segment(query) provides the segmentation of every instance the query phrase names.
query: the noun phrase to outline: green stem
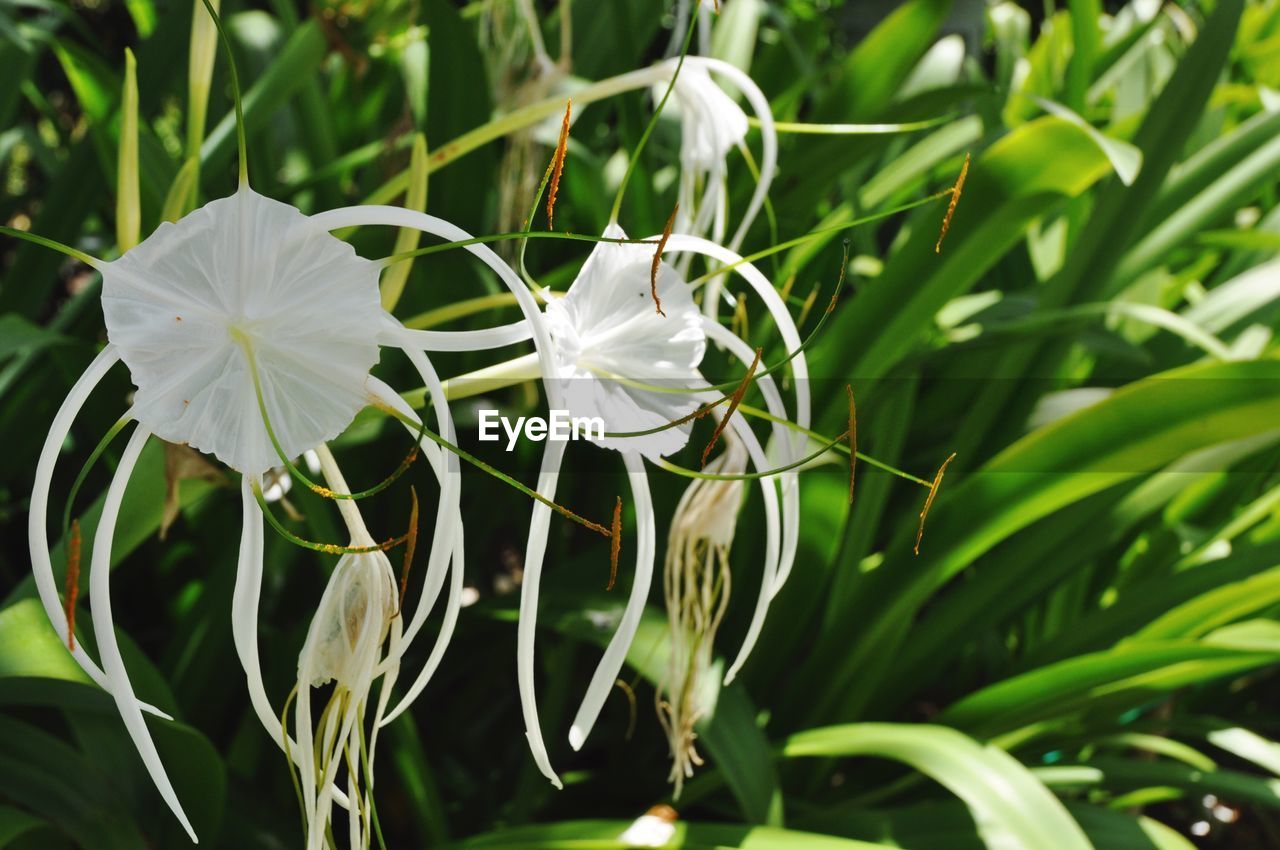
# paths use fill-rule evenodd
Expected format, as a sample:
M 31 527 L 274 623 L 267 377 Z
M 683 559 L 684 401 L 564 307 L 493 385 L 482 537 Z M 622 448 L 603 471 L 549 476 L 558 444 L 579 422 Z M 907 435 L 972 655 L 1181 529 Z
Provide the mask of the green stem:
M 408 535 L 394 538 L 381 544 L 363 546 L 344 546 L 336 544 L 315 542 L 300 537 L 287 530 L 273 514 L 263 494 L 260 481 L 254 481 L 251 487 L 262 512 L 273 529 L 288 541 L 301 547 L 326 554 L 344 555 L 349 554 L 366 554 L 391 549 L 403 542 Z
M 739 260 L 716 268 L 688 282 L 691 287 L 699 285 L 730 270 L 745 264 L 752 264 L 759 260 L 816 239 L 861 225 L 881 220 L 928 204 L 951 195 L 951 188 L 920 199 L 871 215 L 858 218 L 840 225 L 813 231 L 743 257 Z
M 230 42 L 218 12 L 213 7 L 210 0 L 201 0 L 214 23 L 229 66 L 229 75 L 231 80 L 236 122 L 239 163 L 239 184 L 243 187 L 248 185 L 248 177 L 247 150 L 242 103 L 242 97 L 237 70 Z
M 99 271 L 103 269 L 104 263 L 83 252 L 55 240 L 6 226 L 0 225 L 0 235 L 4 235 L 19 239 L 57 251 L 73 258 Z
M 425 436 L 442 447 L 497 479 L 573 521 L 607 537 L 611 537 L 611 532 L 603 526 L 593 522 L 560 505 L 476 457 L 465 450 L 428 429 L 424 429 Z M 385 407 L 380 409 L 405 424 L 415 428 L 420 427 L 418 423 L 396 410 Z
M 270 420 L 250 339 L 242 331 L 232 328 L 229 334 L 244 350 L 255 392 L 257 402 L 266 432 L 279 460 L 292 476 L 318 495 L 331 500 L 361 500 L 377 494 L 388 488 L 395 481 L 412 465 L 421 442 L 421 434 L 415 444 L 414 448 L 391 474 L 372 487 L 355 493 L 340 493 L 311 479 L 294 464 L 279 441 Z
M 658 245 L 658 240 L 651 240 L 620 238 L 552 231 L 515 231 L 475 237 L 426 247 L 391 255 L 375 262 L 383 266 L 388 266 L 409 259 L 479 244 L 518 239 L 536 238 L 559 239 L 596 243 Z
M 690 49 L 694 32 L 697 28 L 696 22 L 702 0 L 698 0 L 691 11 L 689 25 L 678 61 L 664 93 L 648 122 L 635 149 L 629 158 L 628 165 L 618 189 L 612 206 L 609 220 L 612 225 L 617 223 L 625 191 L 643 150 L 674 88 L 686 57 Z

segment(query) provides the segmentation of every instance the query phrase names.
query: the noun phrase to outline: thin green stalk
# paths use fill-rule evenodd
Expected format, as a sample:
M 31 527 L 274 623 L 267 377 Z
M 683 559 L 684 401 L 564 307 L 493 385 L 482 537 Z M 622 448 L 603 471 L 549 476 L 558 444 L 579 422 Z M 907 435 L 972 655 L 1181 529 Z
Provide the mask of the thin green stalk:
M 951 195 L 951 188 L 920 199 L 871 215 L 858 218 L 840 225 L 813 231 L 743 257 L 739 260 L 716 268 L 688 282 L 690 286 L 696 286 L 742 265 L 751 263 L 827 235 L 844 231 L 854 227 L 884 219 L 928 204 Z
M 326 554 L 344 555 L 349 554 L 365 554 L 392 549 L 404 542 L 408 535 L 393 538 L 383 543 L 357 547 L 311 541 L 294 534 L 284 527 L 272 512 L 263 494 L 260 481 L 254 481 L 251 486 L 255 498 L 268 522 L 276 532 L 290 542 L 301 547 Z
M 231 329 L 231 336 L 244 350 L 255 392 L 256 399 L 266 432 L 278 458 L 291 475 L 315 493 L 325 498 L 335 500 L 361 500 L 377 494 L 386 489 L 408 470 L 415 460 L 421 444 L 421 434 L 415 443 L 414 448 L 391 474 L 370 488 L 353 493 L 339 493 L 313 480 L 298 468 L 284 450 L 271 423 L 251 342 L 248 337 L 235 329 Z
M 209 0 L 201 0 L 214 23 L 229 66 L 229 75 L 231 80 L 236 122 L 239 163 L 239 184 L 243 187 L 248 185 L 248 173 L 247 152 L 241 92 L 237 70 L 230 42 L 218 13 Z
M 846 439 L 848 431 L 827 442 L 816 451 L 794 462 L 765 471 L 749 473 L 707 473 L 682 467 L 660 457 L 655 462 L 660 468 L 688 478 L 725 481 L 754 480 L 770 477 L 789 471 L 817 459 Z
M 107 432 L 99 442 L 81 468 L 69 492 L 65 505 L 62 525 L 63 539 L 69 539 L 68 534 L 70 527 L 74 504 L 80 490 L 90 471 L 113 440 L 128 423 L 132 421 L 132 417 L 126 416 L 118 420 Z
M 642 152 L 673 90 L 691 46 L 693 35 L 697 28 L 695 24 L 701 5 L 702 0 L 697 1 L 690 13 L 690 22 L 675 70 L 670 79 L 663 95 L 649 120 L 631 157 L 614 199 L 609 220 L 611 224 L 617 224 L 624 194 Z
M 778 133 L 821 135 L 880 135 L 904 133 L 930 128 L 944 124 L 958 117 L 958 113 L 950 113 L 943 115 L 912 122 L 857 124 L 787 122 L 775 122 L 775 128 Z M 754 127 L 760 127 L 759 119 L 749 116 L 748 123 Z
M 565 517 L 606 537 L 611 537 L 611 532 L 606 527 L 591 521 L 560 505 L 492 466 L 430 430 L 424 429 L 425 436 L 443 448 L 527 496 L 543 504 Z M 415 428 L 421 426 L 397 410 L 387 407 L 380 407 L 384 412 L 405 424 Z
M 475 237 L 469 239 L 439 244 L 391 255 L 376 261 L 383 266 L 391 265 L 407 259 L 419 257 L 474 245 L 508 240 L 534 238 L 561 239 L 597 243 L 657 245 L 658 240 L 633 239 L 597 236 L 556 231 L 516 231 Z
M 55 240 L 6 226 L 0 225 L 0 234 L 30 242 L 56 251 L 73 258 L 99 271 L 103 269 L 105 263 L 85 253 Z

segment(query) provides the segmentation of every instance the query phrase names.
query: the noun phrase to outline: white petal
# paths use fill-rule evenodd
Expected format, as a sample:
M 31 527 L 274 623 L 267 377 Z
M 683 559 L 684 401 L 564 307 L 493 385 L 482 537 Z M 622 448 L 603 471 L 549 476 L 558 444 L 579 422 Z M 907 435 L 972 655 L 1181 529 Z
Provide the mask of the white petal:
M 111 552 L 116 522 L 129 479 L 150 433 L 141 423 L 131 436 L 107 492 L 93 545 L 90 569 L 91 610 L 95 635 L 112 695 L 125 726 L 158 791 L 194 843 L 198 840 L 166 773 L 134 694 L 116 638 L 111 610 L 110 587 Z
M 599 663 L 569 732 L 570 745 L 576 750 L 581 748 L 599 716 L 608 695 L 618 678 L 639 625 L 648 596 L 652 577 L 655 554 L 655 524 L 654 511 L 643 461 L 638 454 L 625 452 L 622 456 L 626 466 L 637 517 L 636 569 L 631 593 L 621 620 Z
M 562 783 L 551 766 L 539 724 L 534 682 L 534 649 L 540 577 L 544 560 L 551 512 L 550 508 L 541 502 L 536 502 L 533 507 L 529 534 L 524 561 L 517 636 L 517 664 L 518 686 L 528 742 L 536 764 L 543 775 L 557 788 L 562 788 Z M 554 499 L 566 443 L 558 441 L 546 441 L 541 468 L 536 490 L 548 499 Z
M 473 238 L 467 232 L 440 218 L 416 211 L 384 205 L 366 205 L 331 210 L 312 216 L 312 222 L 325 230 L 374 224 L 417 229 L 453 242 L 463 242 Z M 551 407 L 563 407 L 559 388 L 549 379 L 552 375 L 549 362 L 545 360 L 552 348 L 542 315 L 528 287 L 508 264 L 484 244 L 468 244 L 463 248 L 491 268 L 513 294 L 532 332 L 535 348 L 539 355 Z

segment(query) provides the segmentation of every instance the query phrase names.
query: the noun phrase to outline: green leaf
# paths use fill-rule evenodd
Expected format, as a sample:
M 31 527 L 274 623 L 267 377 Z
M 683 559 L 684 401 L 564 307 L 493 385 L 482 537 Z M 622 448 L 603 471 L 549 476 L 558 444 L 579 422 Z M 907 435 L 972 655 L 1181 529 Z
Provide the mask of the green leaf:
M 931 326 L 934 315 L 953 298 L 967 291 L 1021 236 L 1028 225 L 1064 199 L 1080 194 L 1110 170 L 1109 162 L 1090 135 L 1071 122 L 1051 115 L 1026 123 L 995 143 L 973 162 L 949 232 L 939 254 L 934 251 L 945 207 L 943 201 L 925 216 L 917 216 L 910 235 L 889 260 L 879 278 L 839 312 L 813 352 L 814 375 L 868 381 L 888 374 Z
M 33 353 L 50 346 L 65 344 L 69 340 L 60 334 L 35 325 L 16 314 L 0 315 L 0 361 L 17 353 Z
M 88 678 L 75 661 L 52 627 L 39 600 L 35 599 L 22 599 L 0 611 L 0 678 L 25 677 L 45 677 L 77 682 L 89 682 Z
M 0 806 L 0 848 L 6 847 L 19 838 L 35 830 L 48 827 L 48 822 L 15 808 L 8 806 Z
M 953 704 L 940 716 L 940 720 L 984 736 L 1010 731 L 1041 720 L 1065 717 L 1080 711 L 1120 710 L 1187 686 L 1238 674 L 1280 661 L 1280 653 L 1234 646 L 1216 646 L 1196 641 L 1167 641 L 1126 644 L 1108 651 L 1075 657 L 993 684 Z
M 1137 641 L 1201 637 L 1222 626 L 1255 615 L 1280 602 L 1280 567 L 1255 576 L 1220 587 L 1179 605 L 1143 628 L 1132 638 Z
M 786 757 L 815 756 L 836 757 L 869 756 L 904 762 L 947 787 L 966 803 L 988 847 L 1033 848 L 1052 847 L 1056 850 L 1092 850 L 1093 845 L 1059 801 L 1021 763 L 999 748 L 982 745 L 961 733 L 941 726 L 865 723 L 812 729 L 792 736 L 783 743 L 782 754 Z

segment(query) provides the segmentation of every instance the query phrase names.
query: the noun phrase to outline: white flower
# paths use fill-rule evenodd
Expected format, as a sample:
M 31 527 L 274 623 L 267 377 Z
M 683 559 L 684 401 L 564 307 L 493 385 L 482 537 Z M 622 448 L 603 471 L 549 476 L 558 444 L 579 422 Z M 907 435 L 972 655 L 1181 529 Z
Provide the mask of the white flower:
M 531 337 L 541 352 L 551 345 L 534 298 L 513 270 L 483 244 L 465 247 L 495 270 L 525 310 L 525 322 L 475 332 L 407 331 L 378 305 L 377 274 L 382 265 L 361 259 L 327 231 L 350 224 L 408 226 L 457 242 L 471 236 L 438 218 L 389 207 L 354 207 L 307 218 L 242 186 L 234 196 L 211 203 L 174 225 L 167 225 L 114 263 L 93 263 L 105 276 L 103 301 L 110 341 L 68 393 L 51 426 L 37 465 L 29 515 L 29 537 L 34 579 L 45 610 L 64 643 L 69 631 L 53 573 L 47 527 L 50 489 L 60 451 L 91 391 L 120 359 L 128 364 L 138 389 L 135 406 L 125 416 L 138 421 L 108 489 L 89 562 L 93 625 L 102 667 L 77 643 L 71 653 L 84 670 L 110 694 L 158 790 L 194 841 L 195 835 L 160 760 L 141 712 L 165 715 L 136 700 L 112 624 L 109 587 L 111 546 L 124 492 L 146 442 L 154 432 L 211 452 L 242 472 L 243 532 L 232 614 L 234 636 L 255 712 L 270 736 L 299 759 L 299 749 L 282 734 L 279 717 L 265 691 L 257 651 L 258 604 L 263 566 L 263 517 L 254 497 L 265 473 L 282 459 L 315 449 L 324 458 L 324 442 L 340 433 L 359 409 L 374 403 L 416 423 L 416 415 L 391 388 L 369 374 L 383 344 L 404 352 L 425 383 L 442 437 L 457 442 L 443 387 L 424 351 L 498 348 Z M 428 660 L 399 703 L 382 717 L 383 725 L 405 710 L 425 688 L 449 641 L 461 603 L 463 538 L 456 457 L 429 443 L 421 448 L 442 488 L 421 593 L 397 651 L 403 653 L 418 634 L 452 572 L 442 629 Z M 360 805 L 334 786 L 326 789 L 341 806 Z M 281 443 L 278 455 L 267 424 Z M 338 500 L 345 514 L 355 503 Z
M 128 367 L 137 388 L 132 416 L 160 437 L 211 453 L 236 470 L 258 474 L 280 463 L 263 424 L 253 372 L 256 368 L 267 413 L 286 457 L 294 457 L 340 434 L 368 401 L 364 380 L 379 357 L 378 337 L 385 320 L 378 293 L 379 265 L 364 258 L 292 207 L 264 197 L 245 187 L 230 197 L 214 201 L 173 224 L 164 222 L 150 238 L 103 268 L 102 304 L 109 338 Z
M 679 110 L 681 125 L 681 169 L 675 230 L 691 236 L 709 236 L 712 241 L 737 252 L 762 207 L 777 170 L 777 138 L 773 117 L 766 97 L 748 75 L 726 61 L 700 56 L 686 56 L 682 64 L 675 58 L 656 66 L 665 79 L 654 86 L 654 97 L 660 100 L 674 74 L 675 81 L 670 98 Z M 728 157 L 735 148 L 746 151 L 745 142 L 749 121 L 743 109 L 723 91 L 712 76 L 713 72 L 736 88 L 749 101 L 761 129 L 762 153 L 756 187 L 731 238 L 726 241 L 728 223 Z M 711 282 L 704 297 L 703 310 L 707 316 L 716 316 L 723 280 L 718 277 Z M 687 270 L 687 260 L 680 267 Z
M 744 111 L 711 78 L 707 65 L 691 56 L 676 78 L 672 98 L 680 110 L 683 133 L 680 153 L 682 166 L 692 171 L 710 172 L 724 169 L 728 155 L 744 141 L 748 130 L 748 119 Z M 655 95 L 660 98 L 665 87 L 661 83 L 655 89 Z
M 564 298 L 547 305 L 547 323 L 552 345 L 550 358 L 561 381 L 556 381 L 574 416 L 601 416 L 607 432 L 640 431 L 673 421 L 721 395 L 713 392 L 673 393 L 664 390 L 708 386 L 698 371 L 708 337 L 729 349 L 746 366 L 754 355 L 748 345 L 712 319 L 698 316 L 688 285 L 665 261 L 658 268 L 657 290 L 665 316 L 658 312 L 651 291 L 652 245 L 604 243 L 598 243 Z M 637 629 L 650 588 L 655 552 L 654 512 L 644 464 L 683 448 L 690 436 L 687 428 L 670 428 L 655 434 L 607 439 L 603 444 L 620 452 L 627 473 L 636 516 L 636 563 L 631 592 L 616 630 L 595 671 L 569 732 L 570 745 L 578 750 L 586 740 L 621 669 Z M 544 504 L 536 504 L 525 554 L 517 644 L 517 672 L 527 735 L 538 769 L 558 786 L 541 733 L 534 690 L 534 638 L 541 575 L 551 513 Z M 798 539 L 798 486 L 794 472 L 760 479 L 766 522 L 764 580 L 746 641 L 726 677 L 726 685 L 745 661 L 763 624 L 769 603 L 789 572 Z M 719 262 L 731 263 L 765 303 L 789 351 L 801 346 L 796 327 L 775 288 L 756 268 L 731 251 L 697 237 L 673 233 L 667 241 L 668 252 L 697 252 Z M 553 500 L 566 447 L 563 442 L 546 442 L 537 490 Z M 804 428 L 809 427 L 808 368 L 802 352 L 791 363 L 796 383 L 795 420 Z M 744 445 L 757 473 L 769 469 L 763 448 L 740 412 L 728 424 Z M 789 416 L 771 375 L 757 380 L 772 415 L 786 422 Z M 798 457 L 799 442 L 780 424 L 773 429 L 784 462 Z M 605 236 L 622 239 L 622 230 L 612 225 Z
M 545 317 L 554 346 L 553 363 L 572 416 L 603 418 L 606 432 L 636 431 L 655 427 L 690 414 L 699 403 L 687 393 L 665 393 L 636 388 L 626 381 L 638 381 L 673 389 L 687 389 L 704 383 L 697 369 L 705 353 L 706 339 L 699 313 L 687 285 L 667 263 L 660 264 L 656 291 L 665 315 L 658 313 L 651 291 L 652 246 L 600 242 L 563 298 L 549 302 Z M 603 446 L 659 458 L 679 450 L 686 444 L 691 426 L 687 425 L 638 438 L 597 440 Z M 614 239 L 627 238 L 618 225 L 609 225 L 603 236 Z

